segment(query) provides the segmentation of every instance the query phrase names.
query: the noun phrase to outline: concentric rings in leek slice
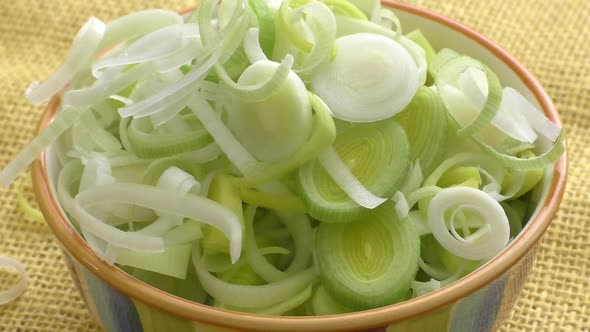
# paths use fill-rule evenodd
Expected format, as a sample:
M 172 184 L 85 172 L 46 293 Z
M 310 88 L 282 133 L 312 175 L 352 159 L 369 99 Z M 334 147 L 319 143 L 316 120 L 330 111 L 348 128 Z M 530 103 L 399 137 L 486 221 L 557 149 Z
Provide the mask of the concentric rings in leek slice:
M 411 152 L 410 157 L 412 161 L 419 161 L 424 176 L 428 176 L 441 161 L 445 154 L 446 150 L 448 127 L 447 113 L 445 107 L 437 93 L 429 88 L 423 86 L 418 89 L 416 94 L 408 106 L 396 118 L 405 130 L 411 143 Z
M 350 223 L 320 223 L 316 239 L 316 255 L 322 283 L 331 296 L 341 304 L 359 310 L 374 308 L 398 302 L 408 297 L 410 293 L 410 284 L 416 276 L 420 254 L 420 239 L 417 228 L 413 223 L 400 220 L 397 216 L 393 202 L 386 202 L 365 216 Z
M 333 146 L 342 160 L 348 166 L 355 177 L 372 193 L 377 196 L 388 197 L 394 193 L 404 180 L 410 163 L 410 144 L 403 128 L 393 118 L 382 121 L 365 124 L 356 124 L 349 126 L 340 131 Z M 362 207 L 353 201 L 332 179 L 317 160 L 309 163 L 300 168 L 298 174 L 298 180 L 302 198 L 307 206 L 309 214 L 320 221 L 329 222 L 348 222 L 356 219 L 369 210 Z

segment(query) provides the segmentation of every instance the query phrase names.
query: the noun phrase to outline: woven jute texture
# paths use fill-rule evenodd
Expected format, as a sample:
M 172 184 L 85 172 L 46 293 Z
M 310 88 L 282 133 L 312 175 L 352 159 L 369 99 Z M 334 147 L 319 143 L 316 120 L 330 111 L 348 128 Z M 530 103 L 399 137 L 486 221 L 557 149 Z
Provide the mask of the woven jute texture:
M 569 180 L 564 200 L 556 218 L 543 238 L 532 273 L 514 310 L 500 331 L 590 331 L 590 60 L 590 0 L 419 0 L 414 4 L 444 15 L 473 28 L 496 42 L 523 63 L 541 82 L 555 102 L 567 132 L 570 159 Z M 33 135 L 34 128 L 43 108 L 30 105 L 22 96 L 29 82 L 46 78 L 62 61 L 76 32 L 90 15 L 106 21 L 133 11 L 149 8 L 181 9 L 192 2 L 188 0 L 144 0 L 126 1 L 104 0 L 0 0 L 0 167 L 6 164 Z M 70 279 L 56 241 L 46 225 L 26 218 L 16 205 L 17 191 L 21 179 L 9 189 L 0 188 L 0 254 L 17 258 L 26 264 L 30 277 L 30 284 L 25 294 L 11 304 L 0 306 L 0 331 L 100 331 L 98 325 L 94 323 Z M 16 280 L 14 275 L 0 269 L 0 290 Z

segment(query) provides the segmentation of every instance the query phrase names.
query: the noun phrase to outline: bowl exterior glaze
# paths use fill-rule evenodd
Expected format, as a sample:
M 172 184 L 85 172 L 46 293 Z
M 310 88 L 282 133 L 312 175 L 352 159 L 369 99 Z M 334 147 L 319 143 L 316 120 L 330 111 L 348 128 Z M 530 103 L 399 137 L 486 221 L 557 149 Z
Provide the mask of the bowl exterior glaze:
M 511 311 L 532 265 L 538 242 L 556 212 L 564 192 L 567 169 L 567 156 L 563 156 L 553 169 L 548 171 L 549 179 L 545 185 L 546 191 L 535 217 L 506 249 L 479 269 L 455 283 L 422 297 L 387 307 L 345 315 L 299 318 L 261 316 L 227 311 L 193 303 L 170 295 L 134 279 L 116 267 L 110 266 L 96 256 L 71 225 L 58 203 L 53 189 L 56 173 L 50 172 L 53 156 L 47 151 L 32 167 L 33 184 L 36 196 L 46 220 L 62 246 L 66 262 L 75 283 L 94 318 L 109 332 L 159 331 L 234 332 L 258 331 L 277 332 L 334 332 L 339 331 L 372 332 L 454 331 L 461 332 L 494 331 Z M 393 8 L 407 31 L 420 28 L 436 49 L 448 47 L 481 60 L 498 75 L 503 85 L 515 88 L 545 112 L 550 119 L 559 124 L 557 112 L 550 99 L 536 80 L 509 54 L 481 35 L 455 22 L 425 10 L 385 0 L 384 4 Z M 58 107 L 60 100 L 56 96 L 39 124 L 39 130 L 47 126 Z
M 347 330 L 358 332 L 423 332 L 427 331 L 448 332 L 486 332 L 495 331 L 510 312 L 517 299 L 532 265 L 536 250 L 536 246 L 506 272 L 493 282 L 464 298 L 418 316 L 380 327 L 367 329 Z M 186 332 L 245 332 L 254 330 L 229 329 L 218 325 L 199 322 L 197 317 L 193 320 L 181 318 L 155 308 L 122 293 L 98 277 L 64 250 L 64 257 L 72 277 L 76 285 L 95 320 L 108 332 L 128 332 L 132 331 L 157 332 L 163 331 Z

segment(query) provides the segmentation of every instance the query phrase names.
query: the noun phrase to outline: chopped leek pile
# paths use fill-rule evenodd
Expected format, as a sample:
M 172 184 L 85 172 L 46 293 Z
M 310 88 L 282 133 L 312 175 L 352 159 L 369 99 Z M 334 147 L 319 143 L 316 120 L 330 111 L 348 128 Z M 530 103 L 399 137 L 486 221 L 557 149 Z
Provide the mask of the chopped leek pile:
M 504 87 L 492 70 L 478 60 L 449 49 L 435 51 L 421 31 L 404 32 L 394 12 L 375 1 L 343 0 L 223 0 L 203 0 L 196 10 L 185 17 L 162 9 L 133 13 L 106 24 L 93 17 L 81 29 L 63 66 L 44 82 L 32 84 L 25 96 L 38 105 L 61 92 L 61 104 L 53 122 L 0 172 L 0 181 L 7 186 L 42 150 L 52 145 L 61 166 L 56 186 L 59 200 L 72 222 L 98 256 L 143 281 L 178 296 L 217 307 L 267 315 L 326 315 L 376 308 L 426 294 L 462 278 L 502 251 L 525 225 L 535 207 L 531 192 L 564 151 L 562 129 L 547 119 L 539 109 L 512 87 Z

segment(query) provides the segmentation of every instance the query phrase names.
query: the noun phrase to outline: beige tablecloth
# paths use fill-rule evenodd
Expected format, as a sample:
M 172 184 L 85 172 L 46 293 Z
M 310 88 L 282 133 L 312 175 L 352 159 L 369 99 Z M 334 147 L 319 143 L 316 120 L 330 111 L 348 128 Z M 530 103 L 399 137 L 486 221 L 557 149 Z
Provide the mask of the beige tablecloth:
M 543 239 L 534 268 L 514 311 L 501 331 L 590 331 L 590 26 L 590 0 L 420 0 L 413 3 L 468 25 L 495 41 L 522 62 L 541 82 L 553 99 L 561 115 L 567 133 L 570 161 L 569 183 L 560 212 Z M 147 8 L 181 9 L 192 2 L 179 0 L 146 0 L 126 1 L 104 0 L 0 0 L 0 166 L 5 165 L 32 136 L 35 125 L 44 108 L 30 105 L 22 96 L 29 82 L 46 78 L 63 60 L 75 33 L 90 15 L 106 21 L 129 12 Z M 99 327 L 94 323 L 70 280 L 55 239 L 46 225 L 25 218 L 15 203 L 17 191 L 14 186 L 9 189 L 0 188 L 0 255 L 7 255 L 21 260 L 26 264 L 30 277 L 30 284 L 25 294 L 9 305 L 0 306 L 0 331 L 98 331 Z M 0 271 L 0 289 L 15 280 L 15 275 Z

